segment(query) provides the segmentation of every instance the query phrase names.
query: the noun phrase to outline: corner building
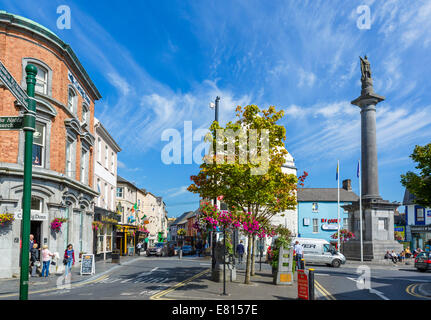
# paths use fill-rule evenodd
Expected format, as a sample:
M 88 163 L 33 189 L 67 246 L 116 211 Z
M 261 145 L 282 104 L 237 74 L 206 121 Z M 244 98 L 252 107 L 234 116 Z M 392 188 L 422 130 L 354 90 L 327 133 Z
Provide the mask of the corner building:
M 31 215 L 31 231 L 40 247 L 46 243 L 52 252 L 59 252 L 61 256 L 69 242 L 73 244 L 77 259 L 80 252 L 92 252 L 93 246 L 92 224 L 94 212 L 94 197 L 98 195 L 93 186 L 94 162 L 93 158 L 94 134 L 94 102 L 102 97 L 71 48 L 52 32 L 37 23 L 16 15 L 0 11 L 0 59 L 18 83 L 26 90 L 25 67 L 30 63 L 37 67 L 35 94 L 36 105 L 36 130 L 34 134 Z M 15 219 L 12 223 L 0 227 L 0 277 L 7 278 L 19 273 L 19 263 L 23 184 L 24 146 L 24 132 L 20 130 L 10 131 L 0 131 L 0 214 L 9 213 L 14 214 Z M 24 111 L 9 90 L 0 82 L 0 116 L 22 116 Z M 58 232 L 51 229 L 51 222 L 56 218 L 66 219 Z

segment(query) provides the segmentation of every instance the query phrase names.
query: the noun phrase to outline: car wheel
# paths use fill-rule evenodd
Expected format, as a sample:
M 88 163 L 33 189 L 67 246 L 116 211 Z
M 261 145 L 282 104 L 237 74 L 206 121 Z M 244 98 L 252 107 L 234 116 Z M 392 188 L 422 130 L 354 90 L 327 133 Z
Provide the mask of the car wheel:
M 332 262 L 332 267 L 336 268 L 340 267 L 341 263 L 342 262 L 338 259 L 334 259 Z
M 148 258 L 150 256 L 149 252 L 147 252 L 146 255 Z
M 418 270 L 421 272 L 426 272 L 427 269 L 419 268 Z

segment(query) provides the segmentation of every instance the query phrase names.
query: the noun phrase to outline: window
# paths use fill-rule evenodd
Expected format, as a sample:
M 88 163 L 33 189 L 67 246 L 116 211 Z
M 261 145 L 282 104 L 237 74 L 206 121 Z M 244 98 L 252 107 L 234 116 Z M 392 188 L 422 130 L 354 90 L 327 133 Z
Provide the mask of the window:
M 123 187 L 117 187 L 117 197 L 119 198 L 123 198 L 123 189 L 124 191 Z
M 104 200 L 105 205 L 105 209 L 109 208 L 108 207 L 108 202 L 109 204 L 108 199 L 108 187 L 106 182 L 105 185 L 105 191 L 104 189 L 105 193 L 105 200 L 104 198 L 105 202 Z
M 114 189 L 115 188 L 111 187 L 111 209 L 114 210 L 115 208 L 115 198 Z
M 83 148 L 82 150 L 81 161 L 81 173 L 80 171 L 81 182 L 85 184 L 88 182 L 88 176 L 87 172 L 88 166 L 88 152 L 87 150 Z
M 348 218 L 343 218 L 343 227 L 344 229 L 348 229 Z
M 313 221 L 313 233 L 318 233 L 318 219 L 314 218 Z
M 97 187 L 99 194 L 97 202 L 98 200 L 98 206 L 101 207 L 101 195 L 102 197 L 101 190 L 100 179 L 97 179 Z
M 312 212 L 314 213 L 318 212 L 318 203 L 314 202 L 313 204 L 312 202 Z
M 102 139 L 98 138 L 97 145 L 97 161 L 100 162 L 101 162 L 101 140 Z
M 68 93 L 68 106 L 69 110 L 73 113 L 76 113 L 77 109 L 76 111 L 77 98 L 76 94 L 73 89 L 69 88 Z
M 72 147 L 73 143 L 68 140 L 67 139 L 66 146 L 66 176 L 71 177 L 73 177 L 73 172 L 74 172 L 72 167 L 73 163 L 73 156 Z
M 114 154 L 115 153 L 111 152 L 111 169 L 113 173 L 114 171 Z
M 48 93 L 48 71 L 44 68 L 39 65 L 32 63 L 32 64 L 36 66 L 37 70 L 36 81 L 35 88 L 35 92 L 46 94 Z
M 108 168 L 108 146 L 105 145 L 105 168 Z
M 37 198 L 31 197 L 31 210 L 42 211 L 42 202 L 41 200 Z
M 32 164 L 36 166 L 43 166 L 44 162 L 44 151 L 45 143 L 44 145 L 45 135 L 45 126 L 39 123 L 36 123 L 35 130 L 33 137 L 32 158 Z
M 310 219 L 308 218 L 304 218 L 303 221 L 303 225 L 305 226 L 309 226 L 310 224 Z
M 82 107 L 82 122 L 88 124 L 89 122 L 89 109 L 86 104 L 83 104 Z
M 424 220 L 424 209 L 422 208 L 417 208 L 416 217 L 417 217 L 417 221 L 419 222 L 423 222 Z

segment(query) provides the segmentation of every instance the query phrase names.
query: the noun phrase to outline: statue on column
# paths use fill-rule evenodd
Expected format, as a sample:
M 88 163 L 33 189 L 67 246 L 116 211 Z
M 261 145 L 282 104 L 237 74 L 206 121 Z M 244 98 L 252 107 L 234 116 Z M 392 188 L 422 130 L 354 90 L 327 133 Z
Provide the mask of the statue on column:
M 362 93 L 369 92 L 369 93 L 373 92 L 373 84 L 371 76 L 371 72 L 370 63 L 368 60 L 366 55 L 365 54 L 364 58 L 360 57 L 361 71 Z

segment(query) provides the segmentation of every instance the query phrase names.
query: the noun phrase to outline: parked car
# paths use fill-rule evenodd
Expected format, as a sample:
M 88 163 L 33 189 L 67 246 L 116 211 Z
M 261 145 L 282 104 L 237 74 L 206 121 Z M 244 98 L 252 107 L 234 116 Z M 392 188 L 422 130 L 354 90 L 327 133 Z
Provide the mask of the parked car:
M 427 270 L 431 270 L 431 256 L 430 252 L 421 252 L 416 256 L 415 261 L 415 268 L 422 272 L 426 272 Z
M 183 256 L 184 255 L 190 254 L 190 255 L 194 254 L 194 251 L 191 245 L 186 245 L 182 247 Z
M 297 240 L 303 247 L 303 256 L 306 263 L 317 264 L 324 264 L 329 265 L 336 268 L 340 267 L 341 264 L 345 264 L 346 260 L 345 256 L 336 250 L 328 241 L 324 239 L 302 238 L 295 238 L 292 242 L 292 247 Z
M 158 256 L 167 256 L 167 247 L 165 243 L 156 243 L 155 245 L 148 248 L 146 252 L 146 255 L 149 256 L 153 255 Z

